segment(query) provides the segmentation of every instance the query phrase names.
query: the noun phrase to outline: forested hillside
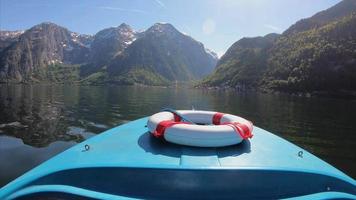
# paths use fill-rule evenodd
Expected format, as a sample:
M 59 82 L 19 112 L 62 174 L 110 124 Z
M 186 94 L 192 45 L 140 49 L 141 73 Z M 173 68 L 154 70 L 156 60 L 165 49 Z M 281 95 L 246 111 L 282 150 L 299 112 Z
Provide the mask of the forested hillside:
M 301 20 L 292 26 L 280 35 L 268 35 L 264 37 L 248 38 L 244 38 L 235 43 L 226 53 L 218 63 L 217 67 L 213 74 L 208 77 L 201 82 L 199 86 L 209 87 L 213 86 L 224 87 L 239 87 L 278 91 L 293 92 L 319 92 L 342 93 L 356 91 L 356 1 L 344 0 L 338 4 L 309 18 Z

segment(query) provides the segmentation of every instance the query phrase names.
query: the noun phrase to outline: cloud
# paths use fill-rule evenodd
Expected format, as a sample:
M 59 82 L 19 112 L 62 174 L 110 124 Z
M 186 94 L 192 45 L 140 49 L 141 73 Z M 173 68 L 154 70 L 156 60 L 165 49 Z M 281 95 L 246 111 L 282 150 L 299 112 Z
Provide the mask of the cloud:
M 154 0 L 160 7 L 165 8 L 166 8 L 165 4 L 161 1 L 159 0 Z
M 278 32 L 282 30 L 281 28 L 270 24 L 264 24 L 264 27 L 271 29 L 274 31 L 278 31 Z
M 149 14 L 149 12 L 143 10 L 135 9 L 129 9 L 117 7 L 103 6 L 98 7 L 101 9 L 112 10 L 116 11 L 131 12 L 145 14 Z
M 209 35 L 215 32 L 215 30 L 216 24 L 214 20 L 210 19 L 206 19 L 203 23 L 202 28 L 203 33 L 207 35 Z

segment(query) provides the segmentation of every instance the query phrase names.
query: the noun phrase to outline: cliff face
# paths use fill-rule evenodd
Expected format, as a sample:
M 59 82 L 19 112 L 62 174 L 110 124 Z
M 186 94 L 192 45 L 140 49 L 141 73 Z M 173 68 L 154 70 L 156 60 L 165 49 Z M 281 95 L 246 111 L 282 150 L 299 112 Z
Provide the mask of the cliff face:
M 87 58 L 89 53 L 89 48 L 82 41 L 78 34 L 71 32 L 64 28 L 51 23 L 42 23 L 26 31 L 20 36 L 17 41 L 13 43 L 5 50 L 1 52 L 0 69 L 0 80 L 4 82 L 9 82 L 13 81 L 18 82 L 24 82 L 44 78 L 46 69 L 49 65 L 66 63 L 64 64 L 76 64 L 84 62 Z
M 18 41 L 20 35 L 24 33 L 24 31 L 0 31 L 0 53 L 8 47 L 13 43 L 17 41 Z

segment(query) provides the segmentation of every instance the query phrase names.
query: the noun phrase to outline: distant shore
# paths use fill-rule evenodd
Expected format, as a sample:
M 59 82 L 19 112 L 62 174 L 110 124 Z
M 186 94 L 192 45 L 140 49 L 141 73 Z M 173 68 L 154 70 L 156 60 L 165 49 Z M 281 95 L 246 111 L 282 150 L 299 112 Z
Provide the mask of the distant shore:
M 331 91 L 285 91 L 269 89 L 264 88 L 244 87 L 219 86 L 198 86 L 191 82 L 181 82 L 177 84 L 161 85 L 148 85 L 139 83 L 129 84 L 102 83 L 100 84 L 90 84 L 84 83 L 77 81 L 79 82 L 51 82 L 53 83 L 47 82 L 0 82 L 0 85 L 66 85 L 89 86 L 128 86 L 139 87 L 162 88 L 185 88 L 196 89 L 220 91 L 235 91 L 238 93 L 251 92 L 255 92 L 278 95 L 282 94 L 294 96 L 299 97 L 308 97 L 306 98 L 315 97 L 326 97 L 339 98 L 352 99 L 356 99 L 356 91 L 345 90 Z

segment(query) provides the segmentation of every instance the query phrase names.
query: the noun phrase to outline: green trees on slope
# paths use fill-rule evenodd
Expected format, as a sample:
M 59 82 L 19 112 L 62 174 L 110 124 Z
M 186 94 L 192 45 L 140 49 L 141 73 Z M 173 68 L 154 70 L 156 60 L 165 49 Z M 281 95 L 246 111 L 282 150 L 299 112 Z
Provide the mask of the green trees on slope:
M 263 74 L 266 69 L 267 65 L 268 51 L 278 36 L 278 34 L 269 34 L 263 37 L 247 38 L 241 39 L 230 47 L 224 56 L 220 60 L 213 74 L 204 79 L 201 83 L 201 85 L 210 86 L 225 86 L 232 87 L 241 86 L 256 87 L 259 83 Z
M 226 86 L 235 87 L 242 84 L 250 87 L 277 90 L 291 92 L 300 92 L 323 91 L 337 92 L 343 90 L 348 90 L 356 91 L 356 13 L 352 13 L 345 17 L 325 24 L 316 26 L 307 30 L 287 32 L 271 40 L 267 40 L 267 36 L 247 39 L 242 39 L 234 44 L 227 52 L 219 62 L 215 72 L 207 78 L 202 81 L 201 85 L 208 86 Z M 261 40 L 269 41 L 269 45 L 262 45 L 258 41 Z M 260 45 L 246 45 L 246 40 L 250 44 L 258 44 Z
M 263 87 L 280 90 L 297 91 L 305 92 L 306 91 L 324 91 L 347 90 L 356 90 L 356 28 L 356 14 L 352 14 L 342 19 L 331 23 L 318 28 L 285 36 L 281 36 L 271 48 L 268 60 L 268 68 L 261 83 Z

